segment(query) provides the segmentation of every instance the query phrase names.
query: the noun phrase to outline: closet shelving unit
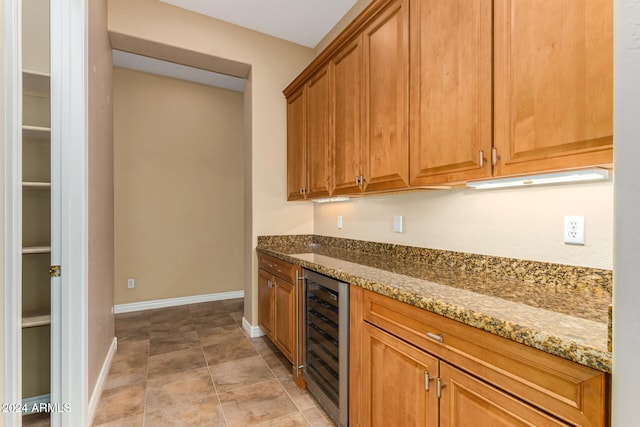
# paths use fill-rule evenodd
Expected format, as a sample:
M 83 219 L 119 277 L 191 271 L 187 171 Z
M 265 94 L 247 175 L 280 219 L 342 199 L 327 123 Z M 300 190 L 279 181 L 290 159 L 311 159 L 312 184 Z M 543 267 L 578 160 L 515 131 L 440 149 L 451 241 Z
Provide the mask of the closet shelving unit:
M 51 222 L 50 135 L 50 77 L 46 73 L 28 70 L 23 70 L 22 75 L 22 169 L 22 365 L 22 379 L 23 399 L 43 400 L 50 393 L 50 327 L 51 323 L 50 304 L 50 288 L 49 267 L 51 263 Z

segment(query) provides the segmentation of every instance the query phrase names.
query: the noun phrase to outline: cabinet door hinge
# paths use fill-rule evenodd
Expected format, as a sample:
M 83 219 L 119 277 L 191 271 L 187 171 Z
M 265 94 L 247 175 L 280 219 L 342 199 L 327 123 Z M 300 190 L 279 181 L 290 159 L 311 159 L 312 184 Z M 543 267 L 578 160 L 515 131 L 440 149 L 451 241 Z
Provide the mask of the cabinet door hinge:
M 57 265 L 51 265 L 49 269 L 49 274 L 51 278 L 56 277 L 60 277 L 61 275 L 61 266 Z

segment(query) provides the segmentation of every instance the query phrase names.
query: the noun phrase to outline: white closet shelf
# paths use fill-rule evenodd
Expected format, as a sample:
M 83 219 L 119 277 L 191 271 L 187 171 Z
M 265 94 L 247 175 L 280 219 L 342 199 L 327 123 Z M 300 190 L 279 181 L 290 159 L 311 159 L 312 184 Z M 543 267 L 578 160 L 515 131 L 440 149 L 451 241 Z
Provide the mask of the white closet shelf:
M 26 247 L 22 248 L 22 254 L 44 254 L 51 253 L 51 247 L 49 246 L 28 246 L 30 247 Z
M 24 312 L 22 316 L 22 329 L 27 328 L 51 325 L 51 314 L 47 311 L 32 311 L 30 312 Z
M 33 126 L 29 125 L 23 125 L 22 127 L 23 139 L 29 138 L 32 139 L 41 139 L 43 140 L 50 139 L 51 129 L 50 127 Z
M 23 86 L 27 88 L 31 88 L 43 90 L 50 90 L 50 75 L 46 73 L 41 72 L 32 70 L 23 70 L 22 73 L 23 82 Z

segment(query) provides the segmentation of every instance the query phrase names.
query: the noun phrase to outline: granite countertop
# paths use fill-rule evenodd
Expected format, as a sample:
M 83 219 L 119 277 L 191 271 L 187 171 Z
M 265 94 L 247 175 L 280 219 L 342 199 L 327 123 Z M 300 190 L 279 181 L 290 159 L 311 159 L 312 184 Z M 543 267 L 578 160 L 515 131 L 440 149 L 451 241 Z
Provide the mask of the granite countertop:
M 604 372 L 611 373 L 611 354 L 608 350 L 609 331 L 608 324 L 608 307 L 611 303 L 611 271 L 443 251 L 316 236 L 268 236 L 259 238 L 258 252 L 273 256 L 335 278 L 393 298 L 446 317 Z

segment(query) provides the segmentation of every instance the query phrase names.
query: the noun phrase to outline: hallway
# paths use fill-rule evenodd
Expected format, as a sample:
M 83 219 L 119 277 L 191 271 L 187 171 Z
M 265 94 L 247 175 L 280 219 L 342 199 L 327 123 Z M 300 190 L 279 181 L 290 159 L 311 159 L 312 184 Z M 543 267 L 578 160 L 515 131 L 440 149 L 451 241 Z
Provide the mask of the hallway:
M 333 426 L 331 422 L 308 393 L 297 388 L 291 378 L 291 368 L 288 362 L 266 337 L 248 339 L 242 329 L 243 299 L 236 299 L 120 314 L 116 315 L 115 325 L 118 346 L 94 420 L 94 426 L 247 426 Z

